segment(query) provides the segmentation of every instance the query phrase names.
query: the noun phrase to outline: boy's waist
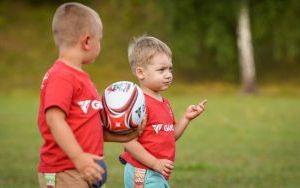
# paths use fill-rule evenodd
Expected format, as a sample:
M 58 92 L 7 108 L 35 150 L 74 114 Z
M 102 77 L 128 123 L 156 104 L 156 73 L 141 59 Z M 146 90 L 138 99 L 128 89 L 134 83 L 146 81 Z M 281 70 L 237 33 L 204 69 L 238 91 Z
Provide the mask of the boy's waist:
M 48 173 L 52 173 L 64 171 L 69 169 L 73 169 L 76 167 L 75 166 L 68 156 L 58 147 L 48 148 L 46 147 L 42 147 L 40 153 L 40 160 L 38 166 L 38 171 L 41 172 Z M 86 150 L 84 150 L 85 152 L 100 156 L 103 156 L 103 148 L 100 144 L 98 146 L 94 148 L 90 148 Z
M 154 169 L 146 168 L 148 169 L 138 167 L 133 165 L 134 164 L 132 164 L 128 162 L 127 164 L 126 162 L 127 167 L 129 167 L 131 171 L 132 170 L 134 172 L 140 171 L 138 172 L 144 172 L 145 174 L 148 173 L 156 174 L 160 176 L 161 176 L 167 180 L 170 178 L 168 177 L 166 177 L 161 174 L 160 173 L 153 170 Z
M 65 161 L 67 162 L 61 163 L 58 165 L 57 164 L 55 165 L 48 164 L 41 162 L 39 164 L 38 168 L 38 172 L 43 173 L 56 173 L 61 172 L 66 170 L 75 169 L 75 168 L 74 164 L 70 161 Z
M 144 169 L 149 170 L 153 170 L 152 168 L 145 165 L 141 163 L 133 157 L 130 153 L 125 151 L 125 152 L 120 155 L 120 162 L 123 164 L 129 163 L 135 167 Z M 159 159 L 166 159 L 170 160 L 174 162 L 174 157 L 165 157 L 153 156 Z

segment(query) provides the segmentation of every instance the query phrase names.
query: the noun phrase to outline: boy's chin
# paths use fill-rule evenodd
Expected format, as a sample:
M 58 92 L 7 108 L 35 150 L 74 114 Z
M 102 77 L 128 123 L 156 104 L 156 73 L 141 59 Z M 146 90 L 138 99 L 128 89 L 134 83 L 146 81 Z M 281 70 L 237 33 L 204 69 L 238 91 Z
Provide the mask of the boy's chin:
M 161 87 L 158 91 L 158 92 L 162 92 L 167 90 L 169 87 L 170 86 L 165 86 Z
M 167 90 L 170 86 L 171 85 L 165 85 L 163 86 L 162 86 L 161 90 L 163 91 Z
M 83 64 L 88 65 L 89 64 L 93 64 L 94 63 L 94 59 L 93 61 L 84 61 Z

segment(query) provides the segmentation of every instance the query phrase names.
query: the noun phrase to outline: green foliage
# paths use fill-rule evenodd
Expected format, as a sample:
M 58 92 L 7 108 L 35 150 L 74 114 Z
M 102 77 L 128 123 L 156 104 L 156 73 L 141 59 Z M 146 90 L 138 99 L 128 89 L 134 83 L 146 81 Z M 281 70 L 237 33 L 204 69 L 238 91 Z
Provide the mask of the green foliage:
M 104 37 L 102 41 L 102 52 L 94 64 L 86 68 L 98 86 L 103 86 L 115 80 L 133 79 L 129 69 L 127 57 L 127 45 L 133 37 L 145 34 L 153 35 L 163 40 L 172 48 L 175 78 L 178 81 L 193 83 L 212 81 L 223 81 L 233 83 L 237 83 L 239 79 L 239 68 L 236 41 L 236 32 L 237 20 L 241 1 L 220 1 L 216 0 L 208 1 L 191 0 L 177 1 L 167 0 L 163 1 L 155 0 L 151 1 L 139 0 L 120 0 L 98 1 L 87 0 L 79 2 L 86 3 L 100 13 L 104 26 Z M 17 1 L 1 0 L 0 6 L 0 89 L 4 90 L 20 88 L 38 89 L 44 73 L 51 65 L 57 56 L 57 50 L 54 45 L 51 30 L 51 21 L 54 11 L 60 3 L 65 1 L 39 1 L 33 0 Z M 297 0 L 276 1 L 268 0 L 261 1 L 251 0 L 249 6 L 251 19 L 254 49 L 258 81 L 262 83 L 267 82 L 291 82 L 299 84 L 300 63 L 300 24 L 297 19 L 300 11 L 300 5 Z M 104 80 L 102 75 L 106 76 Z
M 282 65 L 289 64 L 299 64 L 299 60 L 300 54 L 299 55 L 300 42 L 300 25 L 297 19 L 299 17 L 300 7 L 299 2 L 294 0 L 282 1 L 276 0 L 278 1 L 265 1 L 262 3 L 259 1 L 251 1 L 250 8 L 252 16 L 253 32 L 254 41 L 255 47 L 255 51 L 260 58 L 257 59 L 257 63 L 260 63 L 268 65 L 273 64 L 278 64 Z
M 188 0 L 175 2 L 169 1 L 164 5 L 168 7 L 169 25 L 169 34 L 172 39 L 172 45 L 176 61 L 185 74 L 187 72 L 191 75 L 195 74 L 200 75 L 204 74 L 208 76 L 212 73 L 217 73 L 219 76 L 213 75 L 216 79 L 235 81 L 238 79 L 238 57 L 236 46 L 236 31 L 238 15 L 241 1 L 207 1 Z M 279 1 L 257 1 L 253 0 L 249 1 L 250 15 L 252 26 L 252 35 L 254 46 L 256 64 L 259 72 L 266 72 L 271 69 L 276 70 L 280 69 L 288 72 L 291 70 L 286 68 L 288 64 L 293 64 L 295 68 L 299 68 L 299 61 L 300 35 L 300 25 L 298 21 L 300 5 L 297 0 Z M 196 77 L 192 76 L 192 80 Z
M 209 76 L 211 72 L 218 73 L 212 75 L 214 77 L 219 74 L 216 79 L 223 79 L 233 81 L 238 79 L 238 70 L 236 46 L 236 38 L 234 29 L 236 24 L 237 3 L 231 2 L 218 2 L 212 1 L 206 2 L 202 1 L 190 0 L 188 1 L 181 1 L 174 3 L 170 2 L 166 5 L 170 7 L 168 10 L 171 16 L 169 32 L 171 37 L 174 37 L 174 42 L 173 46 L 175 58 L 182 70 L 196 76 L 200 74 L 204 74 Z
M 213 187 L 217 188 L 236 187 L 297 187 L 300 183 L 300 168 L 299 159 L 300 155 L 299 146 L 300 142 L 299 133 L 300 129 L 299 118 L 300 105 L 299 98 L 285 95 L 275 96 L 266 96 L 246 97 L 233 94 L 219 95 L 207 95 L 203 91 L 201 95 L 181 93 L 169 97 L 171 103 L 178 119 L 188 104 L 194 103 L 203 98 L 208 98 L 207 108 L 203 116 L 193 121 L 177 144 L 177 151 L 175 168 L 170 181 L 171 187 Z M 0 100 L 1 105 L 0 112 L 0 119 L 3 120 L 0 127 L 0 187 L 10 188 L 21 187 L 29 188 L 38 187 L 37 180 L 37 165 L 39 154 L 39 147 L 42 143 L 37 127 L 36 118 L 38 103 L 38 96 L 18 92 L 13 95 L 1 95 Z M 117 157 L 123 150 L 121 144 L 111 143 L 105 143 L 105 160 L 107 161 L 109 173 L 107 187 L 123 187 L 123 166 L 118 162 Z M 185 90 L 192 90 L 196 88 L 185 88 Z

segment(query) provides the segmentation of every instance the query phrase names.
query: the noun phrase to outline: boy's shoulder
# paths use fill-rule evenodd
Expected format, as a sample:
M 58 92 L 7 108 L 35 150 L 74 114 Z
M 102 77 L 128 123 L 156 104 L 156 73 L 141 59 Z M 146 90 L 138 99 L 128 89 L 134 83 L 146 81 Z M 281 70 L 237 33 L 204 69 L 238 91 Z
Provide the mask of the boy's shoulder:
M 56 61 L 48 70 L 44 76 L 43 80 L 43 84 L 47 79 L 47 82 L 55 82 L 55 83 L 63 81 L 66 82 L 73 83 L 77 76 L 76 76 L 75 72 L 74 72 L 70 69 L 62 62 Z
M 55 61 L 57 62 L 54 62 L 50 68 L 48 69 L 47 74 L 52 76 L 63 75 L 68 74 L 68 71 L 66 71 L 65 66 L 64 68 L 63 63 L 59 62 Z
M 154 109 L 158 109 L 165 108 L 166 105 L 168 108 L 172 108 L 171 107 L 170 103 L 168 99 L 164 97 L 162 97 L 162 101 L 159 100 L 146 94 L 143 96 L 145 96 L 146 106 L 147 110 Z
M 61 61 L 55 61 L 53 65 L 48 69 L 47 74 L 56 77 L 61 77 L 66 79 L 73 78 L 77 77 L 77 75 L 87 75 L 87 73 L 79 71 L 80 70 L 75 70 L 75 69 L 67 65 Z

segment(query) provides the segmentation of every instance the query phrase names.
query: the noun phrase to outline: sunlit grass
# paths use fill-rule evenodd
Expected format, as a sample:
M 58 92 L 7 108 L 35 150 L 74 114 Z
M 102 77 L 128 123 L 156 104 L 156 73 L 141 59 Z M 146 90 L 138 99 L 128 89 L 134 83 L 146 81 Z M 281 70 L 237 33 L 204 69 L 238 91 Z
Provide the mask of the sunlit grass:
M 204 98 L 208 99 L 207 108 L 204 115 L 191 123 L 183 136 L 177 143 L 177 150 L 175 170 L 170 181 L 171 187 L 297 187 L 300 183 L 300 152 L 298 148 L 300 143 L 300 125 L 299 121 L 300 101 L 297 96 L 245 96 L 238 94 L 229 93 L 222 95 L 210 95 L 206 93 L 182 94 L 175 93 L 173 94 L 167 93 L 178 118 L 188 104 L 196 102 Z M 0 112 L 1 123 L 0 130 L 0 187 L 37 187 L 36 168 L 38 157 L 38 150 L 41 142 L 36 123 L 36 116 L 38 100 L 37 95 L 15 93 L 13 97 L 1 96 L 0 101 L 1 105 Z M 107 143 L 105 147 L 105 158 L 108 164 L 109 176 L 107 187 L 122 187 L 123 178 L 122 173 L 123 168 L 116 158 L 122 150 L 121 144 Z
M 296 187 L 299 185 L 300 169 L 299 160 L 300 152 L 296 149 L 300 143 L 299 133 L 300 129 L 300 125 L 297 117 L 300 111 L 298 98 L 278 97 L 258 97 L 224 96 L 222 97 L 208 97 L 208 104 L 206 114 L 192 123 L 183 138 L 178 143 L 177 165 L 179 169 L 175 169 L 173 182 L 171 181 L 174 187 L 180 184 L 186 187 L 285 187 Z M 195 97 L 182 97 L 174 99 L 176 105 L 175 109 L 182 109 L 183 105 L 196 100 Z

